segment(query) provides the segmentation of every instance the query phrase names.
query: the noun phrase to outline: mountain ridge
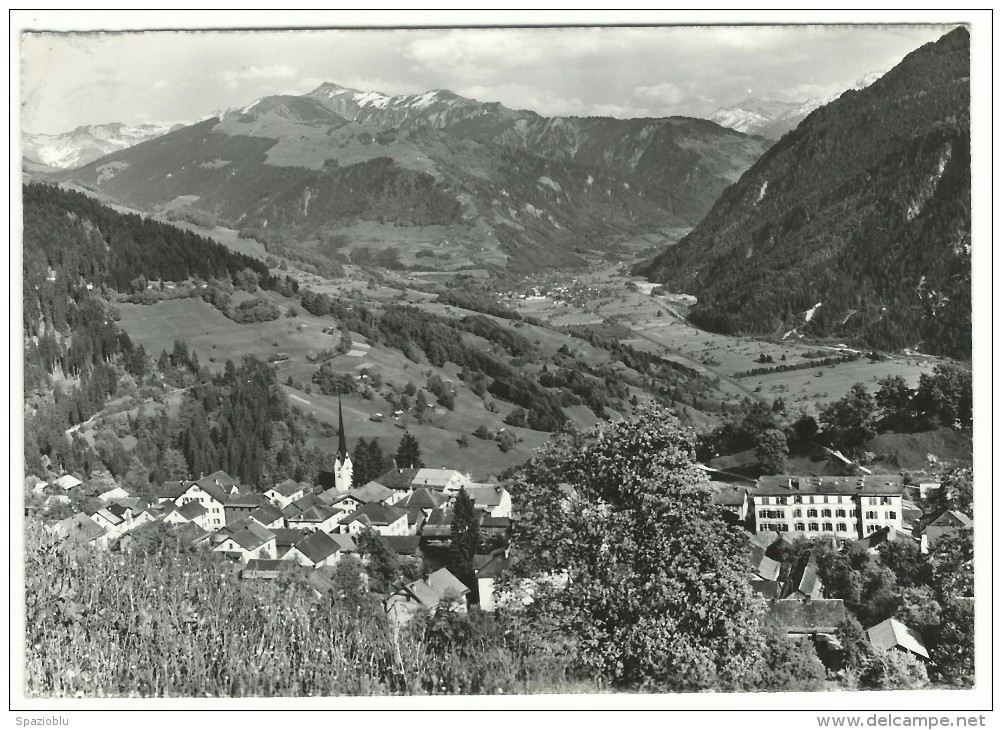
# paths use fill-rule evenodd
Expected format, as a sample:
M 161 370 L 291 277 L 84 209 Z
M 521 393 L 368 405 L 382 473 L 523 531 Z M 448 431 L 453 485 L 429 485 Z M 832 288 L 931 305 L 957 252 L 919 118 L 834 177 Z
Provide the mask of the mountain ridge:
M 697 119 L 618 120 L 609 118 L 547 118 L 465 98 L 444 90 L 392 97 L 376 92 L 362 92 L 327 83 L 302 96 L 270 96 L 85 165 L 59 179 L 99 190 L 124 204 L 151 212 L 176 211 L 211 217 L 229 226 L 293 238 L 299 244 L 364 220 L 396 226 L 444 226 L 467 242 L 473 266 L 476 249 L 529 269 L 532 257 L 555 265 L 582 266 L 585 251 L 604 256 L 613 238 L 694 225 L 723 190 L 764 151 L 767 142 Z M 385 211 L 366 200 L 384 201 Z
M 771 148 L 722 195 L 705 218 L 680 243 L 637 269 L 655 281 L 698 298 L 689 318 L 700 326 L 726 333 L 789 334 L 791 330 L 886 349 L 913 348 L 966 359 L 970 352 L 970 149 L 969 34 L 960 28 L 916 50 L 868 88 L 845 93 L 833 103 L 815 110 Z M 814 309 L 814 315 L 806 323 L 802 313 Z
M 116 122 L 95 125 L 81 125 L 68 132 L 57 134 L 22 134 L 22 157 L 31 162 L 56 169 L 70 169 L 81 166 L 114 152 L 165 134 L 182 125 L 159 125 L 149 124 L 129 125 Z

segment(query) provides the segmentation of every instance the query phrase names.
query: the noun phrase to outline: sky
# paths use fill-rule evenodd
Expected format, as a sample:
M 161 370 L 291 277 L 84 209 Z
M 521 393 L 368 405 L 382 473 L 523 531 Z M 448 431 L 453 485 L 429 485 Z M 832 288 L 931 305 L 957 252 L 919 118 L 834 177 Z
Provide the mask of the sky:
M 638 117 L 678 115 L 704 117 L 749 99 L 796 101 L 828 97 L 853 86 L 863 75 L 889 70 L 910 51 L 947 33 L 952 25 L 830 26 L 742 26 L 416 29 L 80 33 L 27 33 L 21 36 L 21 126 L 25 133 L 62 133 L 81 125 L 117 122 L 129 124 L 193 122 L 220 110 L 243 107 L 260 97 L 273 94 L 303 94 L 326 81 L 361 90 L 400 94 L 445 88 L 463 96 L 547 115 Z

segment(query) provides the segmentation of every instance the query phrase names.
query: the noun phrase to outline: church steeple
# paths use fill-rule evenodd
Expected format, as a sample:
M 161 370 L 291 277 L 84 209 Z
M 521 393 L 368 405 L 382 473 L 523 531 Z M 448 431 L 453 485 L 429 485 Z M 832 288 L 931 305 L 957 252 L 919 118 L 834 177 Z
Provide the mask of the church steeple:
M 343 463 L 347 458 L 348 454 L 347 450 L 345 430 L 340 396 L 339 394 L 338 409 L 338 424 L 339 436 L 337 457 L 339 461 Z

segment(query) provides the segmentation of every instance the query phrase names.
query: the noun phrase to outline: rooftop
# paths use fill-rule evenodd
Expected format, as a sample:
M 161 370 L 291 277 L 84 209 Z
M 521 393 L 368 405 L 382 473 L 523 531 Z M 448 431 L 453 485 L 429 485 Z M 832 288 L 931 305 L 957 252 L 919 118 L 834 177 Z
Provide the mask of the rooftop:
M 408 515 L 405 510 L 378 502 L 371 502 L 363 505 L 352 513 L 341 520 L 341 524 L 347 525 L 355 521 L 365 521 L 369 524 L 376 526 L 387 526 Z
M 375 481 L 371 481 L 359 488 L 350 490 L 347 494 L 362 503 L 379 502 L 383 502 L 395 494 L 393 490 Z
M 414 476 L 412 483 L 415 486 L 427 486 L 443 488 L 449 484 L 454 478 L 463 476 L 459 471 L 451 469 L 442 469 L 420 468 Z
M 286 480 L 275 485 L 272 490 L 285 497 L 289 497 L 305 489 L 305 485 L 290 479 L 286 479 Z
M 318 530 L 295 544 L 295 548 L 313 563 L 317 563 L 327 558 L 342 549 L 341 545 L 326 533 Z
M 408 509 L 414 508 L 432 510 L 443 505 L 449 501 L 448 497 L 439 493 L 432 491 L 424 487 L 413 490 L 407 497 L 394 504 L 396 506 Z
M 489 508 L 496 507 L 501 503 L 503 497 L 507 492 L 502 486 L 488 486 L 486 487 L 466 487 L 466 491 L 476 506 Z
M 886 651 L 896 647 L 904 648 L 928 659 L 929 655 L 923 640 L 918 632 L 893 618 L 889 618 L 866 631 L 867 636 L 872 645 L 878 650 Z
M 833 476 L 800 476 L 780 475 L 759 477 L 756 488 L 752 492 L 752 496 L 782 496 L 794 494 L 843 495 L 902 495 L 904 491 L 903 478 L 899 475 Z
M 178 514 L 187 520 L 190 521 L 202 516 L 208 512 L 208 509 L 202 504 L 198 502 L 189 502 L 183 505 L 177 510 Z
M 767 616 L 790 633 L 834 633 L 838 624 L 845 620 L 846 614 L 842 599 L 819 599 L 806 601 L 792 600 L 774 600 L 769 602 L 767 608 Z

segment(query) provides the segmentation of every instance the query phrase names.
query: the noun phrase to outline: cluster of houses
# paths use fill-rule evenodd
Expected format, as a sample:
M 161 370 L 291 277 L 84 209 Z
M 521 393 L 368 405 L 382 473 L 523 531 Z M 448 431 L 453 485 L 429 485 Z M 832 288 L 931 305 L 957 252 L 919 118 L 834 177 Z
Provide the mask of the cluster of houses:
M 790 636 L 810 638 L 822 650 L 840 650 L 836 629 L 847 616 L 842 599 L 827 599 L 813 554 L 794 564 L 782 563 L 780 547 L 798 538 L 828 538 L 835 544 L 854 543 L 873 553 L 885 541 L 911 541 L 924 553 L 945 535 L 974 527 L 970 517 L 950 509 L 928 520 L 913 500 L 926 497 L 937 485 L 906 486 L 901 475 L 869 475 L 854 477 L 830 476 L 762 476 L 753 488 L 712 481 L 714 503 L 733 516 L 734 521 L 751 529 L 748 578 L 753 591 L 767 600 L 768 616 Z M 924 659 L 930 658 L 919 632 L 891 618 L 867 629 L 868 640 L 880 651 L 900 650 Z
M 101 507 L 88 514 L 79 514 L 46 527 L 58 540 L 73 537 L 100 547 L 126 546 L 137 528 L 157 521 L 172 528 L 184 545 L 204 547 L 239 565 L 244 579 L 273 579 L 286 570 L 301 570 L 318 594 L 332 591 L 332 572 L 345 555 L 358 555 L 358 535 L 369 530 L 379 534 L 387 546 L 403 558 L 421 558 L 428 573 L 420 579 L 395 583 L 382 603 L 389 618 L 406 623 L 419 609 L 434 609 L 446 602 L 454 610 L 465 610 L 466 600 L 474 600 L 486 611 L 497 606 L 496 580 L 508 569 L 512 503 L 510 494 L 499 484 L 474 482 L 469 474 L 450 469 L 414 468 L 392 470 L 359 487 L 351 487 L 351 464 L 342 448 L 335 472 L 321 472 L 316 486 L 287 479 L 262 492 L 247 490 L 222 470 L 193 481 L 167 481 L 147 500 L 118 487 L 98 496 Z M 768 616 L 790 636 L 810 638 L 820 650 L 838 650 L 837 627 L 847 616 L 843 600 L 827 598 L 812 554 L 794 564 L 784 563 L 782 546 L 800 538 L 828 538 L 834 543 L 854 543 L 874 552 L 884 541 L 909 540 L 924 552 L 945 535 L 972 528 L 972 519 L 960 512 L 946 511 L 929 520 L 916 505 L 919 487 L 906 486 L 900 475 L 870 475 L 855 477 L 765 476 L 752 488 L 711 481 L 713 502 L 750 531 L 748 580 L 752 591 L 766 600 Z M 475 592 L 435 558 L 451 540 L 454 500 L 462 490 L 471 498 L 484 537 L 500 547 L 474 558 Z M 892 618 L 866 630 L 872 645 L 881 650 L 898 650 L 929 658 L 920 634 Z M 63 493 L 82 487 L 80 480 L 68 475 L 55 483 Z M 567 574 L 543 578 L 566 583 Z M 40 494 L 47 485 L 43 482 L 31 488 Z M 532 586 L 526 584 L 524 593 L 531 599 Z M 925 494 L 936 487 L 922 484 Z
M 368 529 L 380 535 L 388 547 L 401 556 L 416 557 L 450 541 L 454 502 L 462 489 L 470 496 L 484 536 L 506 546 L 511 528 L 512 506 L 510 494 L 498 484 L 473 482 L 471 476 L 451 469 L 412 468 L 392 470 L 375 480 L 356 488 L 342 488 L 344 474 L 322 473 L 317 486 L 288 479 L 262 492 L 246 489 L 222 470 L 195 480 L 167 481 L 149 498 L 136 497 L 120 486 L 97 496 L 101 506 L 90 514 L 78 514 L 46 527 L 55 539 L 74 538 L 105 549 L 115 546 L 126 550 L 138 527 L 159 522 L 171 528 L 184 545 L 214 551 L 239 566 L 244 579 L 270 579 L 289 569 L 306 571 L 310 584 L 320 592 L 333 587 L 329 577 L 344 555 L 358 555 L 358 536 Z M 391 618 L 405 621 L 419 608 L 433 608 L 452 594 L 462 600 L 470 590 L 443 566 L 418 581 L 397 585 L 383 604 Z M 492 587 L 501 563 L 507 560 L 507 546 L 476 558 L 484 608 L 493 607 Z M 81 487 L 80 481 L 68 476 L 66 484 L 70 490 Z M 323 482 L 331 482 L 335 485 L 325 490 Z

